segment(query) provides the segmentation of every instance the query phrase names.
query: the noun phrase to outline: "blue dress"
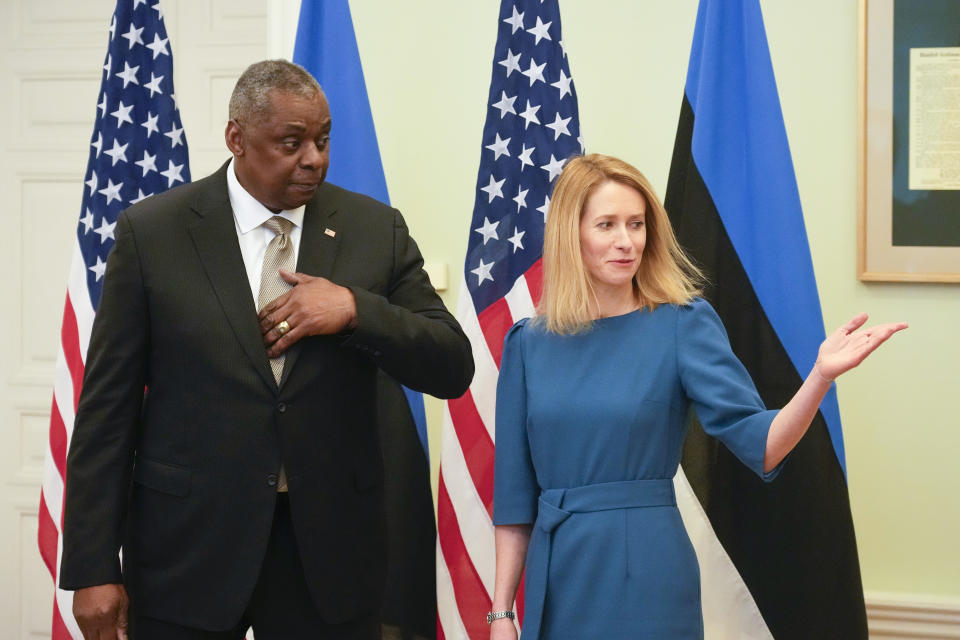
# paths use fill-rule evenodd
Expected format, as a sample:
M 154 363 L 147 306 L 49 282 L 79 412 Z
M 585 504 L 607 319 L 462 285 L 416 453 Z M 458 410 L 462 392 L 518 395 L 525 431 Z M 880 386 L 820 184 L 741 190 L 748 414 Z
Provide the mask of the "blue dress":
M 688 407 L 692 405 L 706 432 L 722 441 L 744 464 L 769 481 L 780 468 L 764 475 L 763 462 L 768 428 L 776 412 L 765 408 L 746 370 L 733 354 L 720 319 L 708 303 L 699 298 L 686 306 L 667 305 L 597 320 L 589 331 L 571 336 L 553 335 L 535 323 L 518 322 L 506 336 L 497 393 L 494 524 L 533 524 L 526 565 L 526 600 L 522 640 L 592 639 L 682 639 L 703 637 L 698 563 L 677 508 L 671 483 L 681 459 Z

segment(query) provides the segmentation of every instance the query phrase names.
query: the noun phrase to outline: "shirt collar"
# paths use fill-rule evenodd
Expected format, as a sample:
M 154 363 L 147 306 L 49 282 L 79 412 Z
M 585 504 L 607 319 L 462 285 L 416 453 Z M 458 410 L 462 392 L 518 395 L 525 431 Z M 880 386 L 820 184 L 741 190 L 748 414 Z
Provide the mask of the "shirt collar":
M 305 209 L 305 205 L 292 210 L 283 210 L 275 214 L 252 196 L 239 182 L 236 176 L 234 166 L 234 159 L 231 159 L 227 168 L 227 178 L 228 194 L 240 234 L 245 234 L 261 225 L 275 215 L 279 215 L 289 220 L 297 227 L 302 227 Z

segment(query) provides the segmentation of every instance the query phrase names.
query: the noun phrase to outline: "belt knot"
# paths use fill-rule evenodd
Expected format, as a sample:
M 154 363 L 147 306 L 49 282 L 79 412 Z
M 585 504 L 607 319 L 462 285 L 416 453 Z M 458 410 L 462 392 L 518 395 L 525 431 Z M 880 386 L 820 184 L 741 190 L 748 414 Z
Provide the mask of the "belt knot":
M 553 536 L 556 529 L 574 514 L 634 508 L 676 505 L 672 479 L 660 478 L 593 484 L 570 488 L 548 489 L 542 491 L 538 501 L 538 512 L 527 557 L 525 594 L 526 600 L 523 632 L 523 640 L 536 640 L 540 634 L 551 556 Z

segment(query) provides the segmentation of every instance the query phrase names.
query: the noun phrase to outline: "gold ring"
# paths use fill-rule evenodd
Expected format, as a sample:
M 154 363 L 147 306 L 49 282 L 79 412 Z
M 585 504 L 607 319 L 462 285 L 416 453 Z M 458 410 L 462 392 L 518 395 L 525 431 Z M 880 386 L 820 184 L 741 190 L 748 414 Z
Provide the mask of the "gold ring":
M 283 320 L 274 327 L 279 336 L 285 335 L 290 329 L 289 323 L 285 320 Z

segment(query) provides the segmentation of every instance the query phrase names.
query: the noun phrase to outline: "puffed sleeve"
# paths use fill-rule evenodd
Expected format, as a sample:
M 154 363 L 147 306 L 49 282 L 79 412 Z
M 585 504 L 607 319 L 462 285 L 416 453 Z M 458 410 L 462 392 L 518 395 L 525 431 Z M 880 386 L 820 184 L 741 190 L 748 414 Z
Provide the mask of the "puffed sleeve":
M 682 386 L 706 433 L 720 440 L 736 457 L 765 481 L 769 481 L 778 475 L 783 462 L 768 473 L 763 470 L 767 437 L 770 425 L 778 411 L 766 409 L 748 372 L 732 351 L 726 332 L 719 317 L 709 303 L 700 298 L 679 310 L 677 322 L 678 365 Z
M 510 329 L 505 338 L 497 387 L 495 438 L 494 510 L 493 523 L 497 525 L 533 523 L 536 518 L 538 497 L 540 492 L 532 461 L 527 431 L 527 411 L 523 341 L 525 320 L 521 320 Z

